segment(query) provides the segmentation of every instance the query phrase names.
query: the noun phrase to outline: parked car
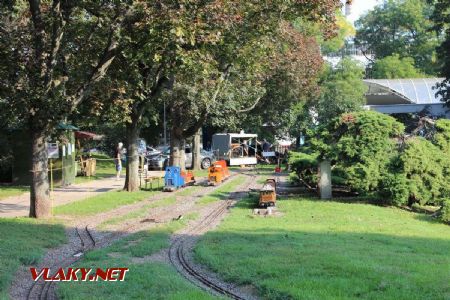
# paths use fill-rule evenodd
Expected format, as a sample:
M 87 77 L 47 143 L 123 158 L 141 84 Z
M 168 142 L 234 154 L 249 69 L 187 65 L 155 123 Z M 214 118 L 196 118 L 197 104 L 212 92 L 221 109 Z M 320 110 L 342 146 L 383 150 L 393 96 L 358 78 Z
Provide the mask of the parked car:
M 147 156 L 149 169 L 165 169 L 169 165 L 170 151 L 170 147 L 168 147 L 158 155 L 151 156 Z M 214 154 L 212 152 L 201 149 L 200 153 L 201 169 L 208 169 L 215 160 Z M 192 152 L 190 147 L 185 147 L 185 155 L 186 168 L 192 168 Z
M 146 155 L 147 159 L 149 157 L 153 157 L 153 156 L 161 154 L 161 151 L 153 147 L 147 146 L 147 151 Z

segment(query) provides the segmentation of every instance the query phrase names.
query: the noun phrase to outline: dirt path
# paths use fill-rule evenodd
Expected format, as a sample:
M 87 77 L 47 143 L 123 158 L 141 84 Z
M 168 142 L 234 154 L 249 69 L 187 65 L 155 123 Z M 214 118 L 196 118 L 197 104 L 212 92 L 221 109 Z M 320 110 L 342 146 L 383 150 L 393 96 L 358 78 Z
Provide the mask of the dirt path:
M 55 188 L 51 196 L 53 200 L 53 205 L 57 206 L 95 196 L 102 193 L 123 188 L 125 178 L 123 175 L 119 181 L 114 177 L 105 179 L 93 180 L 89 182 L 62 187 Z M 26 193 L 16 196 L 5 198 L 0 201 L 0 218 L 7 217 L 21 217 L 28 216 L 30 201 L 30 193 L 26 191 Z M 163 177 L 164 172 L 155 171 L 150 175 Z

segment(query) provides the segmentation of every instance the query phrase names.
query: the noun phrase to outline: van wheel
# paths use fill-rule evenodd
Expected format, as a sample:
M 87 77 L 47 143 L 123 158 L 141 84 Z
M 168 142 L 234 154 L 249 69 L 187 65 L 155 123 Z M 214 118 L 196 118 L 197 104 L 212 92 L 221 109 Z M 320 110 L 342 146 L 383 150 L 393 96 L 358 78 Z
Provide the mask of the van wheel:
M 211 165 L 211 160 L 208 158 L 204 158 L 206 159 L 203 159 L 201 163 L 201 167 L 202 169 L 206 169 L 210 167 Z

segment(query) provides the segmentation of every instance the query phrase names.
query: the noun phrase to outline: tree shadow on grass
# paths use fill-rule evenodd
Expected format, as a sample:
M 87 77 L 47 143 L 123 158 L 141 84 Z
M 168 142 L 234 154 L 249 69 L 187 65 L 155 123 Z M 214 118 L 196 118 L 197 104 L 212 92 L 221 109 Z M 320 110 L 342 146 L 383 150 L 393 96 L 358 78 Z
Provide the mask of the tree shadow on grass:
M 41 260 L 47 249 L 58 246 L 66 241 L 64 227 L 60 224 L 53 224 L 50 220 L 44 221 L 26 218 L 0 218 L 0 234 L 1 238 L 0 251 L 0 264 L 1 268 L 0 277 L 0 299 L 7 298 L 8 289 L 13 277 L 20 266 L 36 265 Z
M 209 232 L 202 239 L 195 251 L 198 262 L 206 265 L 226 280 L 234 283 L 256 287 L 262 298 L 279 299 L 350 299 L 354 298 L 387 299 L 444 299 L 449 292 L 448 281 L 448 268 L 450 248 L 450 240 L 434 238 L 398 236 L 378 233 L 325 231 L 319 232 L 280 230 L 260 227 L 256 230 L 233 230 Z

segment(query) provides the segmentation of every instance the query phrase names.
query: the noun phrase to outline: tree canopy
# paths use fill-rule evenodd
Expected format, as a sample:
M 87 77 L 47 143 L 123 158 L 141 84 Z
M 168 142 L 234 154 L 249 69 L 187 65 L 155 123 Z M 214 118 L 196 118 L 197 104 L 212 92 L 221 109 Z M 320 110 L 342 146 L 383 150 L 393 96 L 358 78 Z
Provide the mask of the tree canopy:
M 386 79 L 409 78 L 422 78 L 427 76 L 422 73 L 415 67 L 413 58 L 409 57 L 405 57 L 401 58 L 398 54 L 393 54 L 395 55 L 385 57 L 377 60 L 373 63 L 371 71 L 371 78 L 378 79 Z
M 440 69 L 440 75 L 446 78 L 440 85 L 439 93 L 442 95 L 443 99 L 447 104 L 450 108 L 450 0 L 436 0 L 438 1 L 431 1 L 434 2 L 434 9 L 432 19 L 435 23 L 434 29 L 438 32 L 443 32 L 444 38 L 442 42 L 439 46 L 437 52 L 438 52 L 438 56 L 441 62 Z
M 357 45 L 368 51 L 372 51 L 377 59 L 379 59 L 396 54 L 402 57 L 412 57 L 415 65 L 421 72 L 430 75 L 436 75 L 438 68 L 438 64 L 436 56 L 436 48 L 439 44 L 440 40 L 438 32 L 432 30 L 435 25 L 431 18 L 433 7 L 425 0 L 388 0 L 377 6 L 356 22 L 357 33 L 356 38 Z

